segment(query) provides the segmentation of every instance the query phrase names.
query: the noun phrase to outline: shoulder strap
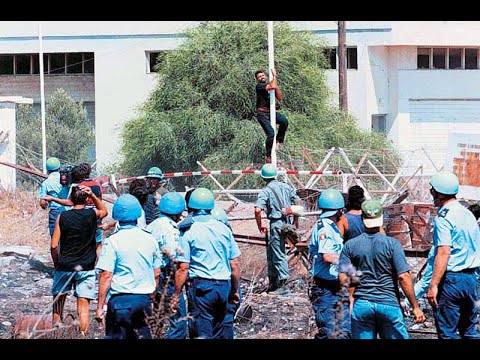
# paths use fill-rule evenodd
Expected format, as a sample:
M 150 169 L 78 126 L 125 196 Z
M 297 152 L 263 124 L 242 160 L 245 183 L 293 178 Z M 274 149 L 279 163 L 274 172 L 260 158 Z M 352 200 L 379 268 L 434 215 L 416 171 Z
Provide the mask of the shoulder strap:
M 279 207 L 278 210 L 281 211 L 283 207 L 283 203 L 275 190 L 275 188 L 269 185 L 271 184 L 269 183 L 268 182 L 267 186 L 272 192 L 274 195 L 277 201 Z

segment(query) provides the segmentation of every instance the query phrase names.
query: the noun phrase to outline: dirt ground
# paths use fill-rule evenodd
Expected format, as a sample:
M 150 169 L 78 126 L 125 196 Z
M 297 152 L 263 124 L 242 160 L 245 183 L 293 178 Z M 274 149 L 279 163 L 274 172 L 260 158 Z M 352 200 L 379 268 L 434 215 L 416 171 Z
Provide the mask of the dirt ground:
M 75 299 L 72 295 L 67 298 L 65 309 L 66 327 L 54 331 L 38 332 L 31 331 L 35 325 L 37 330 L 48 329 L 51 312 L 52 297 L 50 293 L 52 282 L 53 266 L 49 252 L 49 238 L 47 230 L 47 213 L 38 206 L 34 194 L 0 192 L 0 246 L 7 247 L 18 245 L 32 250 L 21 255 L 21 248 L 15 252 L 5 251 L 0 254 L 1 267 L 0 272 L 0 339 L 34 337 L 42 336 L 58 338 L 81 339 L 80 334 L 76 331 L 75 322 L 76 314 Z M 266 252 L 264 246 L 240 243 L 242 276 L 241 285 L 244 298 L 242 309 L 237 315 L 235 329 L 238 339 L 312 339 L 316 331 L 314 316 L 307 294 L 308 284 L 306 269 L 299 262 L 290 268 L 290 279 L 288 285 L 292 293 L 288 296 L 272 295 L 259 291 L 267 285 L 266 268 Z M 423 303 L 429 319 L 430 327 L 416 326 L 412 329 L 412 324 L 408 321 L 412 339 L 436 338 L 428 305 Z M 91 326 L 86 338 L 99 339 L 104 336 L 104 329 L 93 319 L 96 305 L 93 300 L 90 307 L 91 317 Z M 234 223 L 234 232 L 238 231 L 255 236 L 259 236 L 253 219 Z M 245 205 L 237 208 L 231 216 L 247 216 L 253 214 L 251 206 Z M 230 202 L 220 203 L 225 208 L 229 208 Z

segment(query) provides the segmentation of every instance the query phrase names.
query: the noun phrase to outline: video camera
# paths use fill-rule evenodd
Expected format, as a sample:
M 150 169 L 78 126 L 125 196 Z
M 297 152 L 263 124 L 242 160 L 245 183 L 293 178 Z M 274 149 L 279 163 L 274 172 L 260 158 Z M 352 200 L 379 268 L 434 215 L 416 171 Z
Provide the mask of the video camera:
M 67 187 L 71 185 L 72 183 L 72 171 L 74 167 L 74 166 L 67 165 L 60 167 L 60 182 L 62 186 L 66 186 Z

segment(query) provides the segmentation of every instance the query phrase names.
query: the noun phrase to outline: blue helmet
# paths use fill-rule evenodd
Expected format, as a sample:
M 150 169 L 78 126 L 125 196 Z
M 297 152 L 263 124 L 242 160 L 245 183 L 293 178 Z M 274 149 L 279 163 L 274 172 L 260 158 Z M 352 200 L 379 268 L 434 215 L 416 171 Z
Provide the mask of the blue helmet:
M 169 192 L 161 197 L 158 207 L 159 211 L 164 214 L 171 215 L 179 215 L 185 210 L 186 206 L 185 200 L 181 194 L 177 192 Z
M 267 163 L 263 165 L 261 169 L 261 177 L 264 179 L 273 179 L 277 177 L 277 170 L 275 165 L 270 163 Z
M 56 157 L 49 157 L 46 162 L 46 170 L 49 171 L 54 171 L 59 169 L 61 165 L 59 159 Z
M 204 188 L 196 188 L 192 193 L 189 199 L 188 206 L 189 208 L 199 210 L 203 209 L 204 210 L 212 210 L 214 207 L 214 196 L 211 190 Z
M 137 198 L 130 194 L 124 194 L 119 197 L 115 202 L 113 206 L 112 214 L 112 218 L 120 222 L 129 222 L 137 220 L 142 214 L 142 208 Z
M 151 167 L 148 171 L 146 177 L 152 178 L 156 178 L 161 179 L 163 178 L 163 174 L 160 168 L 156 167 Z
M 320 196 L 318 200 L 318 207 L 323 210 L 320 216 L 322 218 L 329 217 L 333 215 L 339 210 L 345 207 L 345 203 L 344 198 L 341 192 L 337 190 L 333 189 L 328 189 L 323 191 L 322 191 Z
M 454 195 L 458 193 L 459 189 L 459 182 L 458 178 L 455 174 L 451 172 L 443 171 L 444 172 L 439 172 L 433 175 L 429 182 L 430 184 L 436 192 L 447 195 Z
M 211 214 L 216 220 L 220 221 L 226 225 L 228 225 L 228 218 L 227 214 L 224 209 L 221 208 L 217 206 L 216 206 L 211 210 Z

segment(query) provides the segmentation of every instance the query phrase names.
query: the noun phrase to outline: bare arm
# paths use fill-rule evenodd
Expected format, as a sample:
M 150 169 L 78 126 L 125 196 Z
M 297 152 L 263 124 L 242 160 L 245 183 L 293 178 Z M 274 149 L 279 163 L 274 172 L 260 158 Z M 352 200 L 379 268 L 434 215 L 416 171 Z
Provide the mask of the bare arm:
M 275 90 L 275 96 L 278 101 L 281 102 L 283 98 L 283 96 L 279 87 L 278 88 L 276 72 L 275 68 L 272 68 L 271 73 L 272 71 L 272 80 L 267 84 L 266 89 L 267 91 L 274 90 Z
M 437 253 L 435 257 L 434 268 L 432 278 L 429 289 L 427 295 L 428 300 L 432 307 L 436 308 L 438 305 L 437 300 L 438 290 L 438 286 L 446 271 L 448 262 L 450 255 L 450 246 L 438 246 Z
M 328 263 L 336 265 L 338 262 L 340 255 L 338 254 L 329 253 L 327 254 L 322 254 L 323 258 L 324 261 Z
M 91 198 L 95 205 L 96 209 L 94 209 L 97 217 L 99 219 L 101 219 L 108 215 L 108 212 L 102 201 L 93 193 L 90 187 L 81 185 L 78 187 L 84 192 Z
M 342 237 L 344 237 L 345 234 L 348 229 L 348 221 L 345 215 L 342 215 L 339 220 L 336 224 L 339 230 Z
M 231 289 L 229 297 L 229 301 L 233 303 L 237 303 L 240 301 L 238 289 L 239 285 L 240 273 L 239 261 L 237 257 L 234 259 L 230 260 L 231 270 Z
M 179 302 L 179 297 L 181 293 L 183 287 L 187 279 L 188 275 L 189 263 L 182 262 L 178 262 L 175 274 L 175 291 L 170 301 L 170 308 L 172 312 L 176 312 Z
M 419 306 L 419 305 L 415 296 L 413 283 L 410 272 L 404 272 L 398 276 L 399 283 L 408 300 L 412 306 L 415 320 L 415 323 L 421 323 L 425 321 L 425 317 L 422 311 Z
M 110 288 L 113 275 L 113 273 L 108 271 L 103 270 L 100 274 L 99 282 L 98 287 L 98 301 L 96 313 L 95 318 L 98 321 L 102 321 L 104 317 L 104 311 L 103 306 L 106 300 L 107 295 Z
M 256 207 L 255 208 L 255 218 L 258 230 L 262 233 L 264 234 L 268 231 L 267 227 L 263 226 L 262 223 L 261 214 L 262 210 L 260 208 Z
M 62 199 L 53 197 L 49 195 L 46 195 L 45 197 L 41 199 L 41 203 L 43 201 L 48 202 L 52 201 L 64 206 L 72 206 L 74 205 L 72 201 L 69 199 Z M 43 207 L 42 204 L 41 206 Z
M 51 239 L 51 254 L 54 265 L 58 264 L 59 257 L 58 250 L 58 246 L 60 241 L 61 233 L 59 222 L 60 215 L 58 215 L 55 225 L 54 232 Z

